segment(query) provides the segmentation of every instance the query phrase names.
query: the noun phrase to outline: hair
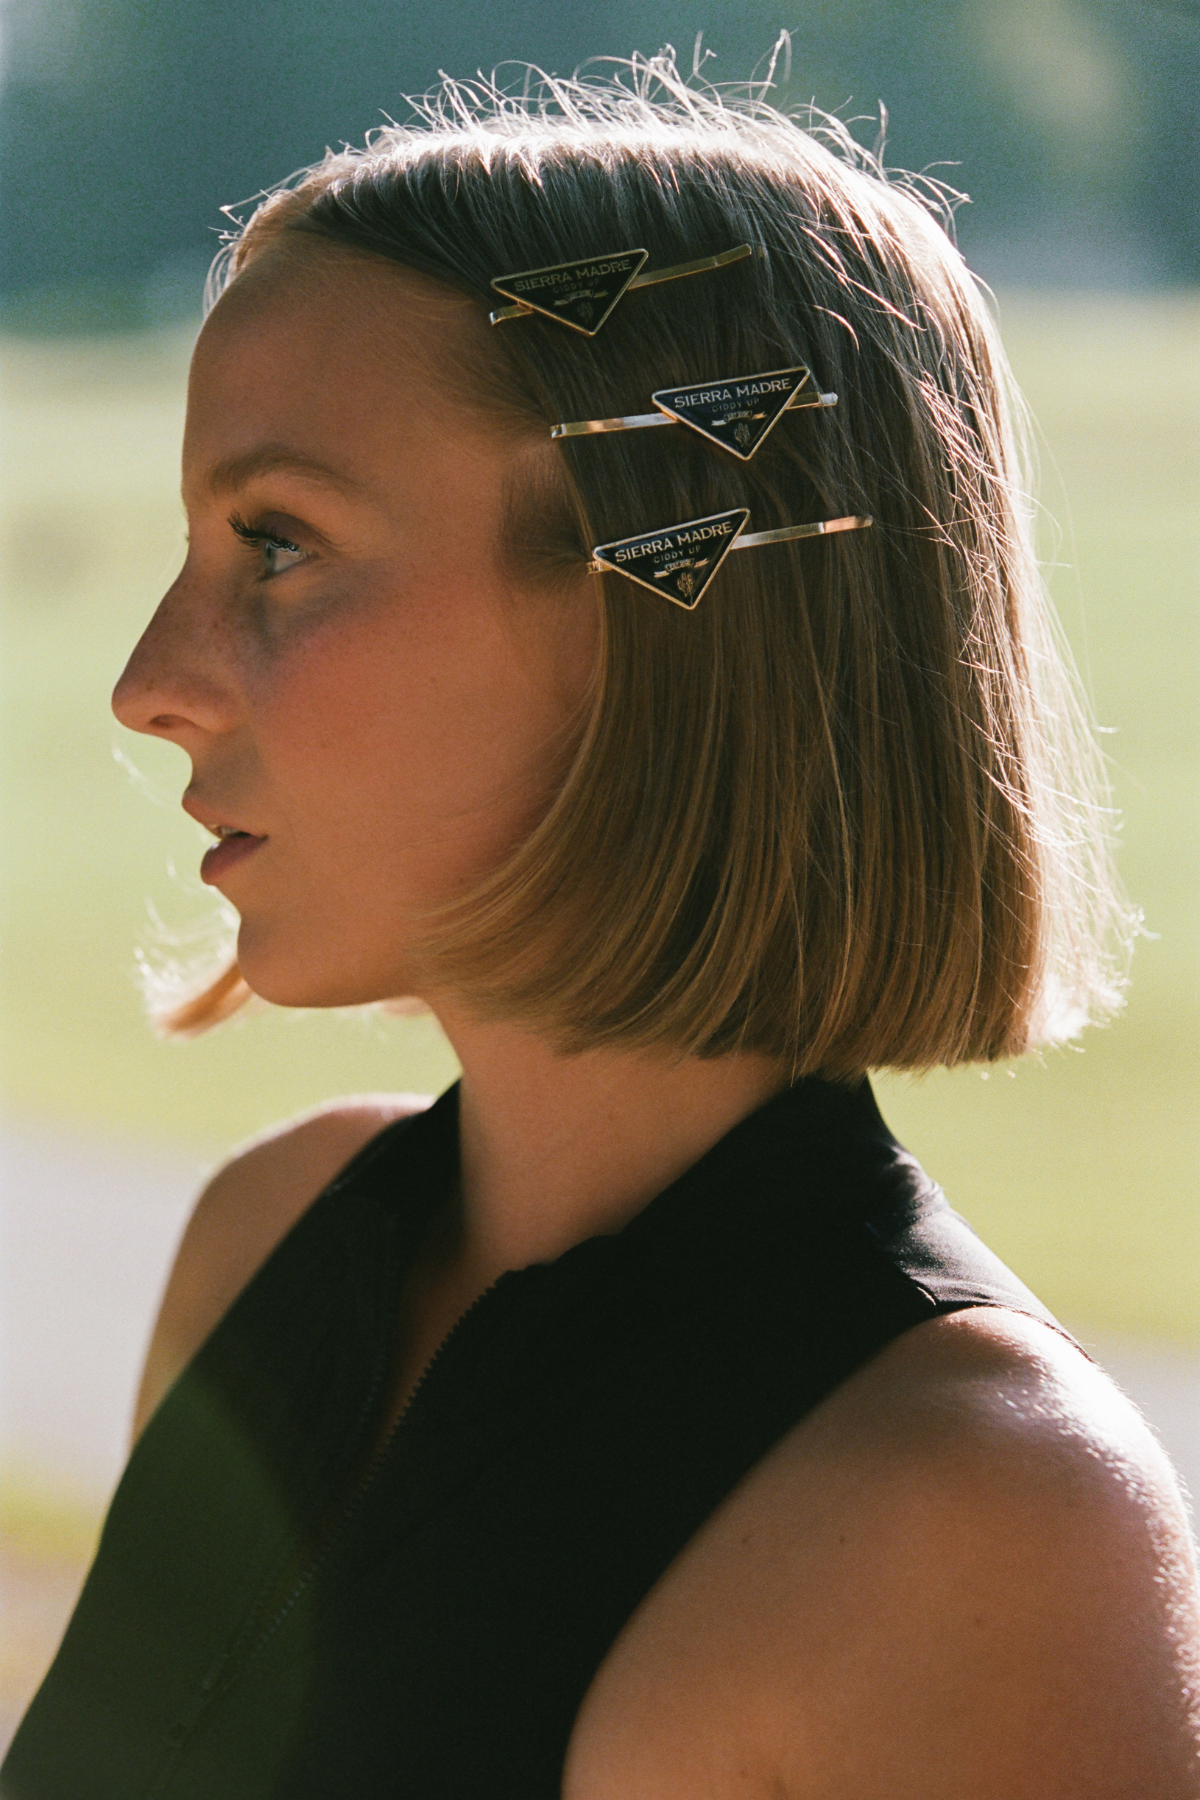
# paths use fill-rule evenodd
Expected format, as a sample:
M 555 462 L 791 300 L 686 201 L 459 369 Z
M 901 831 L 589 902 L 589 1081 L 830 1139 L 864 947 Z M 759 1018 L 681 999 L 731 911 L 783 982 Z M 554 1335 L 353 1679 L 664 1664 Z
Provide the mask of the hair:
M 1103 769 L 1038 576 L 1018 429 L 1021 412 L 987 302 L 950 239 L 946 192 L 890 173 L 834 119 L 799 124 L 766 104 L 766 85 L 732 93 L 680 78 L 669 52 L 603 79 L 542 80 L 533 96 L 446 82 L 409 125 L 385 127 L 269 192 L 214 265 L 212 299 L 271 244 L 317 239 L 399 264 L 489 306 L 492 276 L 642 246 L 652 270 L 750 243 L 754 256 L 709 274 L 629 293 L 594 340 L 536 316 L 497 329 L 471 383 L 509 427 L 544 440 L 552 422 L 646 411 L 651 390 L 802 364 L 840 398 L 835 411 L 785 413 L 751 463 L 738 462 L 685 429 L 562 440 L 557 485 L 514 498 L 512 548 L 531 580 L 558 580 L 597 544 L 744 505 L 754 530 L 848 513 L 871 515 L 874 528 L 729 557 L 695 611 L 685 612 L 613 573 L 596 578 L 602 621 L 599 667 L 569 763 L 540 824 L 464 898 L 424 923 L 429 966 L 484 1016 L 522 1020 L 567 1050 L 624 1044 L 706 1056 L 752 1048 L 827 1077 L 1000 1058 L 1069 1035 L 1119 1004 L 1121 940 L 1129 925 L 1112 885 Z M 234 966 L 166 1018 L 167 1029 L 192 1032 L 230 1014 L 250 993 Z

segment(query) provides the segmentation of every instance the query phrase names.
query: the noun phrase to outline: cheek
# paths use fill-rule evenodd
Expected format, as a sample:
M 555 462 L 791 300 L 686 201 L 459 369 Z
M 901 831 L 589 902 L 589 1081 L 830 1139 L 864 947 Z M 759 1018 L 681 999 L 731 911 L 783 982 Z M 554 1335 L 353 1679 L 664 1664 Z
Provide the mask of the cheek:
M 291 644 L 264 673 L 254 702 L 263 752 L 299 839 L 315 834 L 344 846 L 343 867 L 374 861 L 377 875 L 396 880 L 398 860 L 422 888 L 427 877 L 456 882 L 477 872 L 529 828 L 546 800 L 561 757 L 566 708 L 551 656 L 513 638 L 499 609 L 479 609 L 465 622 L 451 605 L 426 611 L 425 621 L 386 607 L 354 626 L 314 630 Z

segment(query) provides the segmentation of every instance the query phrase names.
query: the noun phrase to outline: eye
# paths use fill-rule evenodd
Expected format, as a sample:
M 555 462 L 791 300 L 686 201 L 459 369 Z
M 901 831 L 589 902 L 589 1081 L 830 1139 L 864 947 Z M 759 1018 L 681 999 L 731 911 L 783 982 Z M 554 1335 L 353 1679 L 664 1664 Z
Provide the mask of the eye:
M 300 547 L 286 540 L 267 535 L 260 540 L 260 550 L 264 571 L 271 575 L 280 573 L 302 561 L 304 554 Z
M 306 560 L 307 553 L 297 544 L 277 534 L 249 524 L 234 514 L 229 521 L 231 528 L 246 547 L 257 555 L 261 578 L 267 579 L 286 572 Z

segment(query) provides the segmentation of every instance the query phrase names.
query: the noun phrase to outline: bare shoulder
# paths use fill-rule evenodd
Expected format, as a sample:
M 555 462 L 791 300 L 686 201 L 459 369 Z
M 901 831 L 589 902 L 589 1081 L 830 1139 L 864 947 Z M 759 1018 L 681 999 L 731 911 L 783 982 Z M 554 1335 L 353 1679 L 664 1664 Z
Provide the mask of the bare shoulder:
M 569 1759 L 565 1800 L 680 1800 L 700 1792 L 725 1800 L 784 1794 L 793 1800 L 936 1800 L 966 1793 L 1006 1800 L 1037 1794 L 1068 1800 L 1196 1800 L 1200 1793 L 1200 1615 L 1194 1554 L 1183 1500 L 1166 1456 L 1138 1413 L 1102 1372 L 1051 1329 L 1011 1313 L 980 1308 L 927 1323 L 905 1334 L 804 1420 L 749 1474 L 664 1575 L 612 1649 L 579 1713 Z
M 344 1165 L 386 1125 L 427 1108 L 430 1097 L 410 1094 L 355 1096 L 322 1106 L 267 1131 L 239 1149 L 218 1169 L 202 1191 L 181 1240 L 167 1284 L 149 1348 L 135 1412 L 135 1437 L 175 1379 L 275 1246 Z

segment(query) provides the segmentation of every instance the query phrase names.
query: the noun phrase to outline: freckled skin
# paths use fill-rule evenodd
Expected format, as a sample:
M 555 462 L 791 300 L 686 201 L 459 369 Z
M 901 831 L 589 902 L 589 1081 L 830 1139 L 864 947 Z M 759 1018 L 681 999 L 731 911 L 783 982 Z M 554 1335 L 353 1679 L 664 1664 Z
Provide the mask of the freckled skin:
M 448 394 L 435 373 L 447 346 L 488 331 L 479 309 L 391 265 L 321 246 L 269 251 L 238 278 L 208 318 L 193 358 L 182 463 L 190 542 L 186 562 L 133 653 L 113 698 L 121 722 L 180 744 L 194 765 L 187 801 L 205 822 L 233 824 L 269 840 L 217 880 L 241 915 L 238 961 L 255 991 L 281 1005 L 351 1005 L 421 988 L 411 951 L 414 917 L 458 895 L 517 843 L 545 806 L 595 658 L 598 611 L 586 574 L 573 595 L 519 591 L 499 552 L 505 476 L 557 454 L 550 444 L 515 442 Z M 208 489 L 213 467 L 275 444 L 346 472 L 346 491 L 289 471 L 260 472 L 236 495 Z M 243 542 L 229 524 L 230 514 L 299 548 L 300 554 Z

